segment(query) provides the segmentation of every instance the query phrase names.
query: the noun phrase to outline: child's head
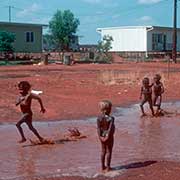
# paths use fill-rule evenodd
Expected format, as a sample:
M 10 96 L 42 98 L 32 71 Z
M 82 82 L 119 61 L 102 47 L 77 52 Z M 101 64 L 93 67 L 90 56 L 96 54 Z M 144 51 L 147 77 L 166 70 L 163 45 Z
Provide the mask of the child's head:
M 155 82 L 159 82 L 161 79 L 161 78 L 160 74 L 155 74 L 154 79 Z
M 147 77 L 145 77 L 142 81 L 143 86 L 148 86 L 149 84 L 149 78 Z
M 111 112 L 112 105 L 111 101 L 108 100 L 104 100 L 99 103 L 100 109 L 103 114 L 109 115 Z
M 31 86 L 29 82 L 27 81 L 22 81 L 18 83 L 18 88 L 20 93 L 23 94 L 21 93 L 26 93 L 30 90 Z

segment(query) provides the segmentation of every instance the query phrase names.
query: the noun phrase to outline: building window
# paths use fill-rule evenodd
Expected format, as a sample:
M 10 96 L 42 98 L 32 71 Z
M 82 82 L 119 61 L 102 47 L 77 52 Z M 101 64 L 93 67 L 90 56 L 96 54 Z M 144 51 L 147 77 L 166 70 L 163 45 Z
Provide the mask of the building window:
M 34 32 L 26 32 L 26 42 L 34 42 Z
M 163 43 L 163 34 L 152 34 L 152 42 L 155 43 Z
M 35 33 L 31 32 L 31 37 L 30 35 L 31 39 L 30 38 L 31 42 L 34 42 L 34 34 Z
M 155 33 L 157 34 L 152 34 L 152 50 L 159 50 L 157 51 L 162 50 L 163 50 L 163 46 L 164 42 L 163 37 L 165 36 L 161 33 L 162 34 L 159 34 Z

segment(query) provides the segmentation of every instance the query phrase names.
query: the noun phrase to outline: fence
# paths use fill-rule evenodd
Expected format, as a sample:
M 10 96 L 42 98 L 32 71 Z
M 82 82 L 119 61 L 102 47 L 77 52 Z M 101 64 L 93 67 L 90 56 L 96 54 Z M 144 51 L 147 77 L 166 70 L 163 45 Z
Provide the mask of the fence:
M 149 59 L 163 59 L 167 57 L 168 55 L 171 59 L 172 57 L 172 53 L 171 51 L 163 52 L 156 52 L 152 51 L 150 52 L 146 52 L 148 53 L 142 52 L 118 52 L 119 56 L 125 59 L 130 59 L 130 60 L 132 59 L 137 60 L 137 59 L 141 60 L 141 59 L 143 60 L 148 58 Z M 177 58 L 180 58 L 180 52 L 177 52 Z
M 42 54 L 43 53 L 10 53 L 0 52 L 0 60 L 41 60 Z
M 67 54 L 67 53 L 72 57 L 74 61 L 86 62 L 93 61 L 94 59 L 95 53 L 91 52 L 64 52 L 66 53 L 60 52 L 50 52 L 49 60 L 59 61 L 63 61 L 63 54 Z M 6 53 L 0 52 L 0 60 L 22 60 L 20 61 L 27 60 L 36 60 L 40 61 L 44 59 L 46 53 Z M 145 52 L 113 52 L 110 54 L 118 54 L 122 59 L 129 60 L 144 60 L 146 59 Z M 148 52 L 148 58 L 151 59 L 160 59 L 158 60 L 164 59 L 168 56 L 167 55 L 171 58 L 171 54 L 173 54 L 169 51 L 170 52 Z M 180 58 L 180 52 L 177 52 L 177 58 Z

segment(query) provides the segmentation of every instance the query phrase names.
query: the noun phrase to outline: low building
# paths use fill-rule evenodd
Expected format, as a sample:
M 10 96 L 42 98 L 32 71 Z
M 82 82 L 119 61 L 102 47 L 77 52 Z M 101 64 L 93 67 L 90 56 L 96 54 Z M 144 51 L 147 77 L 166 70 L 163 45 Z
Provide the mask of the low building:
M 150 26 L 123 26 L 121 27 L 117 27 L 99 28 L 98 27 L 97 32 L 101 34 L 101 39 L 104 35 L 108 35 L 113 38 L 112 45 L 112 49 L 109 51 L 116 52 L 136 52 L 145 53 L 147 57 L 147 55 L 151 52 L 157 52 L 170 51 L 172 50 L 173 38 L 173 28 L 168 27 Z M 180 51 L 180 29 L 177 29 L 177 51 Z
M 80 51 L 84 52 L 83 51 L 85 52 L 88 51 L 96 51 L 97 49 L 97 44 L 81 44 L 80 46 L 79 44 Z
M 42 52 L 42 39 L 43 27 L 46 27 L 46 25 L 38 24 L 19 23 L 10 22 L 0 22 L 0 31 L 7 31 L 15 34 L 15 37 L 16 39 L 13 45 L 14 47 L 15 52 L 32 53 L 37 53 Z

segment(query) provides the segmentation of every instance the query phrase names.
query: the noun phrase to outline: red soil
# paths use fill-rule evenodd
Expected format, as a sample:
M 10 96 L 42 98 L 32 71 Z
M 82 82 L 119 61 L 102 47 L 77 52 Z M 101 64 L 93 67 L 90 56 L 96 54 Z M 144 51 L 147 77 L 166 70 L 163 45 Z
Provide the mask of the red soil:
M 168 80 L 167 75 L 167 63 L 122 63 L 124 64 L 101 65 L 95 64 L 66 66 L 62 65 L 36 66 L 24 66 L 2 67 L 0 69 L 0 122 L 12 122 L 17 121 L 20 115 L 19 110 L 14 104 L 18 93 L 16 86 L 19 80 L 28 80 L 32 85 L 32 89 L 43 91 L 42 98 L 47 111 L 46 115 L 41 115 L 39 112 L 39 107 L 38 103 L 33 103 L 34 119 L 39 120 L 53 120 L 86 118 L 92 116 L 96 116 L 98 113 L 98 102 L 103 99 L 109 99 L 113 102 L 114 106 L 122 106 L 139 101 L 139 92 L 141 79 L 146 75 L 151 77 L 157 72 L 162 74 L 162 79 L 165 85 L 166 89 L 164 96 L 164 100 L 179 100 L 180 94 L 177 90 L 180 86 L 180 81 L 179 77 L 180 65 L 171 64 L 171 71 Z

